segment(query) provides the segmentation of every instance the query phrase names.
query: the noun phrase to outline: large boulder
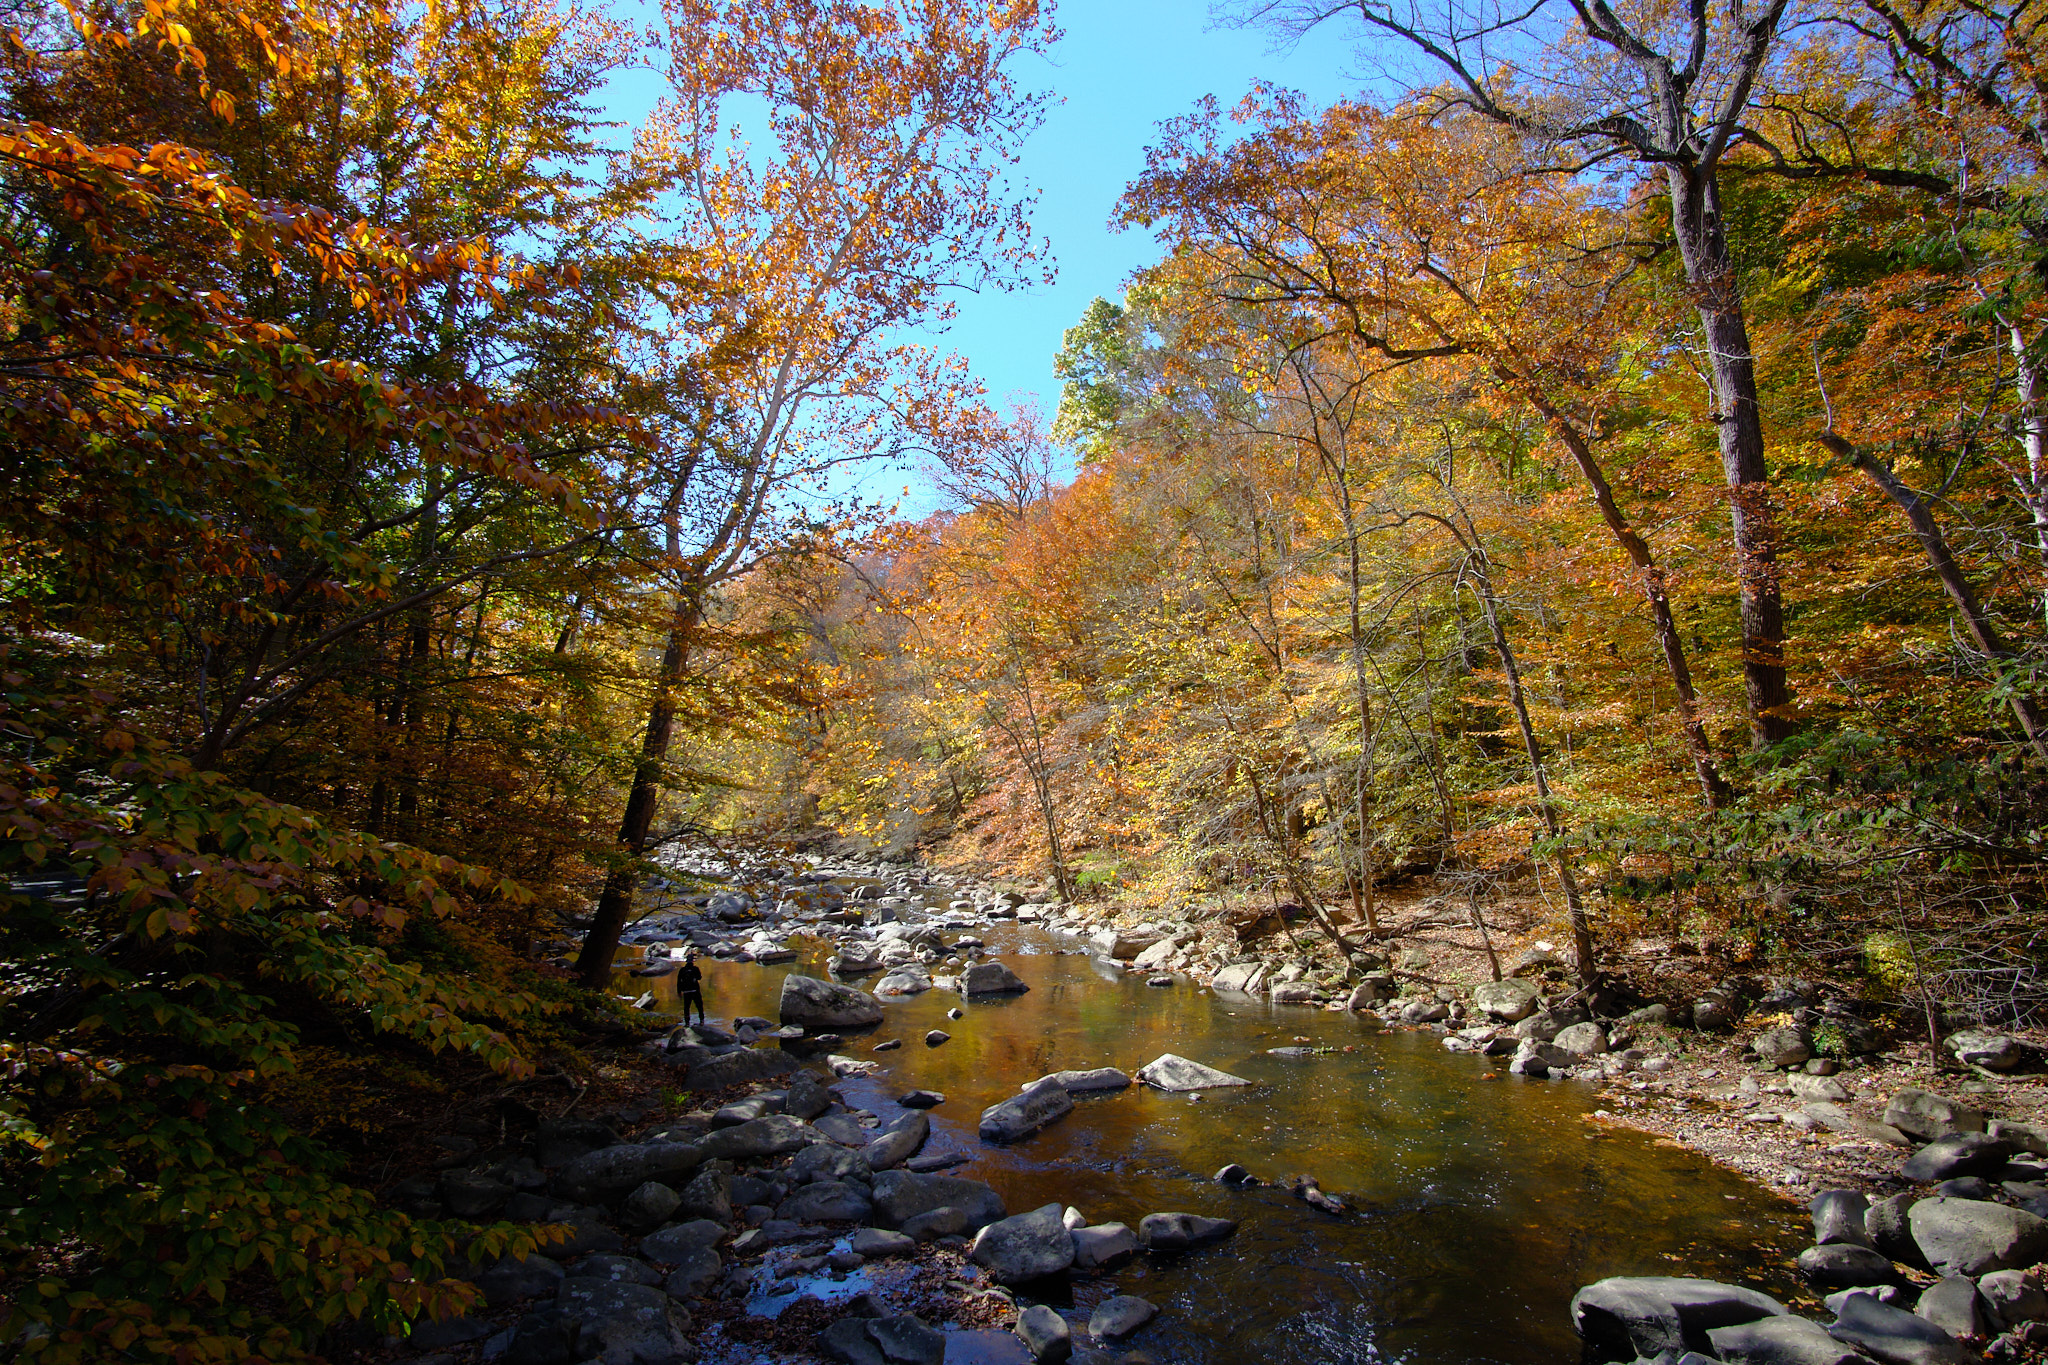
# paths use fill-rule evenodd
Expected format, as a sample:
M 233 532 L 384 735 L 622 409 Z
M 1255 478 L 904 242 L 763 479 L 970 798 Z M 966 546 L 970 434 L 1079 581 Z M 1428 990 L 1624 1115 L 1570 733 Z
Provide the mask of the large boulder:
M 1905 1192 L 1871 1202 L 1864 1212 L 1864 1224 L 1869 1243 L 1893 1261 L 1921 1268 L 1926 1268 L 1926 1261 L 1913 1239 L 1908 1223 L 1908 1213 L 1917 1196 Z
M 851 986 L 793 974 L 784 978 L 779 1006 L 779 1016 L 782 1023 L 812 1029 L 828 1029 L 862 1027 L 880 1023 L 884 1017 L 883 1007 L 872 995 Z
M 1993 1315 L 1975 1283 L 1964 1276 L 1951 1276 L 1943 1279 L 1923 1291 L 1914 1307 L 1915 1314 L 1955 1337 L 1985 1337 L 1996 1334 L 1999 1329 L 1993 1322 Z
M 711 1133 L 699 1145 L 705 1159 L 755 1159 L 786 1154 L 830 1139 L 808 1124 L 787 1114 L 772 1114 Z
M 1573 1325 L 1590 1349 L 1623 1358 L 1652 1357 L 1666 1351 L 1712 1351 L 1709 1331 L 1784 1315 L 1787 1309 L 1776 1300 L 1757 1291 L 1700 1279 L 1673 1277 L 1612 1277 L 1581 1288 L 1570 1303 Z
M 2008 1330 L 2026 1322 L 2048 1318 L 2048 1294 L 2044 1292 L 2037 1276 L 2030 1272 L 2015 1269 L 1992 1272 L 1977 1280 L 1977 1287 L 1999 1330 Z
M 872 1185 L 876 1224 L 895 1230 L 909 1219 L 943 1207 L 958 1209 L 964 1216 L 963 1228 L 971 1232 L 1005 1216 L 1004 1202 L 993 1188 L 982 1182 L 965 1178 L 892 1170 L 875 1174 Z
M 1160 941 L 1162 936 L 1155 932 L 1120 930 L 1109 927 L 1090 936 L 1089 943 L 1103 956 L 1123 960 L 1133 959 Z
M 1525 1038 L 1520 1041 L 1509 1065 L 1510 1074 L 1544 1077 L 1554 1071 L 1568 1070 L 1585 1060 L 1578 1054 L 1552 1043 L 1546 1043 L 1534 1038 Z
M 973 964 L 965 969 L 959 977 L 959 992 L 964 996 L 1014 994 L 1027 992 L 1031 988 L 1006 965 L 992 961 Z
M 1511 1023 L 1520 1021 L 1535 1012 L 1541 991 L 1535 982 L 1512 978 L 1503 981 L 1484 983 L 1474 988 L 1472 1002 L 1475 1009 L 1498 1021 Z
M 1083 1270 L 1103 1269 L 1117 1264 L 1135 1254 L 1138 1248 L 1137 1236 L 1123 1222 L 1076 1227 L 1070 1230 L 1075 1246 L 1075 1268 Z
M 1019 1315 L 1014 1331 L 1034 1359 L 1047 1365 L 1054 1365 L 1070 1359 L 1072 1352 L 1071 1329 L 1057 1311 L 1043 1304 L 1036 1304 L 1025 1308 Z
M 1817 1246 L 1844 1243 L 1866 1246 L 1873 1245 L 1866 1226 L 1866 1215 L 1870 1200 L 1861 1192 L 1847 1189 L 1827 1190 L 1815 1196 L 1808 1205 L 1812 1220 Z
M 556 1303 L 562 1318 L 576 1325 L 576 1359 L 600 1359 L 608 1365 L 676 1365 L 695 1358 L 689 1316 L 664 1290 L 652 1286 L 592 1277 L 565 1278 L 558 1291 Z
M 639 1255 L 658 1263 L 674 1265 L 683 1263 L 699 1250 L 715 1247 L 727 1234 L 726 1226 L 710 1220 L 695 1220 L 662 1229 L 643 1238 L 639 1247 Z
M 490 1306 L 499 1307 L 517 1301 L 556 1293 L 565 1274 L 559 1262 L 537 1252 L 518 1259 L 505 1256 L 475 1276 L 474 1282 Z
M 981 1113 L 978 1132 L 983 1141 L 994 1143 L 1016 1142 L 1071 1112 L 1074 1106 L 1071 1096 L 1058 1079 L 1046 1078 L 1033 1083 L 1018 1095 L 988 1108 Z
M 1221 1219 L 1180 1212 L 1147 1214 L 1141 1221 L 1137 1236 L 1146 1248 L 1156 1251 L 1179 1251 L 1221 1240 L 1230 1236 L 1238 1226 L 1237 1220 Z
M 1805 1028 L 1794 1025 L 1766 1030 L 1758 1034 L 1751 1044 L 1757 1055 L 1768 1064 L 1783 1069 L 1801 1066 L 1814 1055 L 1812 1038 Z
M 1981 1109 L 1915 1088 L 1906 1088 L 1896 1093 L 1888 1103 L 1883 1118 L 1886 1124 L 1924 1142 L 1959 1132 L 1984 1132 L 1987 1117 Z
M 1915 1314 L 1867 1295 L 1853 1295 L 1841 1303 L 1837 1322 L 1827 1329 L 1835 1339 L 1860 1349 L 1887 1365 L 1961 1365 L 1979 1358 L 1948 1333 Z
M 2018 1069 L 2026 1058 L 2026 1047 L 2011 1035 L 1972 1029 L 1951 1034 L 1943 1044 L 1960 1062 L 2000 1072 L 2008 1072 Z
M 571 1160 L 555 1177 L 554 1188 L 563 1198 L 578 1203 L 606 1203 L 623 1196 L 647 1182 L 654 1181 L 674 1185 L 695 1170 L 706 1157 L 701 1146 L 689 1143 L 620 1144 L 590 1152 Z
M 1015 1285 L 1064 1271 L 1072 1265 L 1075 1254 L 1073 1240 L 1062 1218 L 1062 1205 L 1056 1202 L 1031 1211 L 987 1224 L 976 1236 L 969 1253 L 971 1260 L 987 1269 L 998 1284 Z
M 1562 1028 L 1553 1038 L 1553 1045 L 1581 1057 L 1600 1055 L 1608 1051 L 1609 1045 L 1607 1033 L 1599 1023 L 1583 1022 Z
M 1137 1071 L 1137 1080 L 1158 1089 L 1175 1092 L 1252 1085 L 1250 1081 L 1170 1053 L 1161 1056 Z
M 801 1187 L 774 1209 L 776 1218 L 800 1224 L 865 1221 L 873 1212 L 872 1200 L 855 1185 L 834 1181 L 820 1181 Z
M 1812 1283 L 1829 1290 L 1897 1283 L 1899 1275 L 1889 1258 L 1869 1246 L 1851 1243 L 1839 1242 L 1808 1248 L 1797 1257 L 1797 1267 L 1801 1275 Z
M 1907 1179 L 1924 1183 L 1933 1183 L 1965 1176 L 1990 1176 L 2001 1170 L 2011 1159 L 2014 1149 L 2007 1141 L 1979 1132 L 1956 1132 L 1936 1139 L 1919 1150 L 1902 1165 L 1901 1172 Z
M 1869 1365 L 1865 1357 L 1833 1338 L 1825 1328 L 1805 1319 L 1787 1315 L 1762 1318 L 1752 1322 L 1708 1330 L 1707 1336 L 1716 1358 L 1734 1365 Z
M 1976 1277 L 1991 1271 L 2032 1266 L 2048 1257 L 2048 1221 L 2021 1210 L 1983 1201 L 1939 1197 L 1920 1200 L 1911 1206 L 1906 1219 L 1914 1242 L 1938 1274 Z

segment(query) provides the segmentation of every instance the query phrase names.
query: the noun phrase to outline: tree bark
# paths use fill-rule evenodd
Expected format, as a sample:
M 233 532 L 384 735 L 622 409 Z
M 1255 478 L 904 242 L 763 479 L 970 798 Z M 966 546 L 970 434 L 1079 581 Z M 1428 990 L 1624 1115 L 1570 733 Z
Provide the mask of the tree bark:
M 1725 480 L 1728 487 L 1740 604 L 1744 683 L 1753 747 L 1764 748 L 1791 734 L 1792 726 L 1786 709 L 1791 699 L 1786 674 L 1783 607 L 1777 567 L 1777 538 L 1751 344 L 1718 199 L 1718 183 L 1712 167 L 1674 163 L 1666 167 L 1675 235 L 1706 340 L 1717 410 L 1715 415 Z
M 579 983 L 590 990 L 603 990 L 610 984 L 613 959 L 641 876 L 636 865 L 644 852 L 662 789 L 661 775 L 673 737 L 675 695 L 688 654 L 689 635 L 696 621 L 696 609 L 679 598 L 658 674 L 639 756 L 617 839 L 624 861 L 607 876 L 596 911 L 575 964 Z

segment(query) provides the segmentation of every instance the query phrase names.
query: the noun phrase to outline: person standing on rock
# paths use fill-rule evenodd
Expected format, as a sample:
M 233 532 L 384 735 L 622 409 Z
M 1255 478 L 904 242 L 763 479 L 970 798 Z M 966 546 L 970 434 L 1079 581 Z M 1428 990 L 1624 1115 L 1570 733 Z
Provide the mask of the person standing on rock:
M 702 990 L 703 974 L 696 961 L 697 955 L 695 948 L 685 950 L 682 963 L 677 974 L 677 986 L 686 1025 L 689 1021 L 690 1007 L 694 1003 L 697 1015 L 697 1021 L 701 1024 L 706 1022 L 705 1006 Z

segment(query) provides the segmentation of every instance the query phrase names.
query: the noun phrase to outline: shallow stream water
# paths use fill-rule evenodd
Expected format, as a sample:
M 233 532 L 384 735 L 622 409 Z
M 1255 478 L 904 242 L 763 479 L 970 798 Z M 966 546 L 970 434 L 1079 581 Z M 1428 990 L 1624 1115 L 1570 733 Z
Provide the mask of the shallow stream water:
M 915 1086 L 944 1093 L 925 1152 L 962 1151 L 972 1160 L 951 1172 L 993 1184 L 1014 1214 L 1050 1202 L 1076 1205 L 1091 1221 L 1136 1223 L 1149 1211 L 1187 1211 L 1242 1220 L 1233 1239 L 1167 1263 L 1143 1258 L 1100 1280 L 1075 1279 L 1069 1291 L 1077 1335 L 1093 1302 L 1119 1291 L 1147 1297 L 1161 1312 L 1129 1342 L 1162 1363 L 1547 1365 L 1579 1359 L 1566 1308 L 1579 1285 L 1613 1274 L 1685 1274 L 1727 1280 L 1787 1298 L 1799 1291 L 1789 1263 L 1805 1219 L 1781 1200 L 1689 1153 L 1591 1121 L 1592 1086 L 1509 1076 L 1503 1062 L 1445 1051 L 1430 1032 L 1381 1032 L 1346 1013 L 1213 994 L 1185 981 L 1163 989 L 1076 952 L 1058 953 L 1052 936 L 1021 926 L 976 931 L 1032 988 L 1020 996 L 967 1001 L 963 1020 L 945 1017 L 961 998 L 942 990 L 888 1003 L 886 1023 L 838 1050 L 885 1066 L 887 1075 L 844 1082 L 848 1102 L 890 1119 L 902 1112 L 892 1098 Z M 979 1113 L 1047 1071 L 1114 1065 L 1129 1073 L 1166 1051 L 1257 1081 L 1256 1087 L 1188 1096 L 1142 1088 L 1077 1100 L 1073 1114 L 1015 1146 L 986 1146 L 975 1135 Z M 782 978 L 791 971 L 823 977 L 828 944 L 796 936 L 800 961 L 767 966 L 701 959 L 712 1019 L 776 1014 Z M 1278 1187 L 1231 1191 L 1209 1178 L 1231 1160 L 1268 1182 L 1305 1172 L 1356 1210 L 1340 1220 L 1316 1211 Z M 1266 1050 L 1302 1043 L 1354 1050 L 1290 1058 Z M 902 1050 L 871 1054 L 875 1042 L 900 1037 Z M 922 1040 L 935 1027 L 953 1036 L 935 1049 Z

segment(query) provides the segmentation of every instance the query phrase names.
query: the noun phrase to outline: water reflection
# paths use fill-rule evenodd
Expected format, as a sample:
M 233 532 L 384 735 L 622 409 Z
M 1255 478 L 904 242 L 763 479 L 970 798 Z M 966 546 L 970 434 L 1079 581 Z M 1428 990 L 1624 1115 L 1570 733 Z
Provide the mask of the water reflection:
M 850 1101 L 892 1119 L 895 1095 L 915 1086 L 944 1092 L 927 1152 L 960 1151 L 973 1159 L 956 1171 L 994 1184 L 1014 1212 L 1055 1201 L 1077 1205 L 1091 1220 L 1136 1223 L 1148 1211 L 1177 1210 L 1242 1219 L 1232 1242 L 1169 1262 L 1139 1262 L 1108 1281 L 1076 1280 L 1069 1290 L 1078 1309 L 1116 1291 L 1143 1294 L 1162 1311 L 1133 1341 L 1161 1361 L 1322 1365 L 1327 1362 L 1557 1362 L 1578 1356 L 1565 1308 L 1578 1285 L 1610 1274 L 1697 1274 L 1749 1284 L 1784 1298 L 1797 1290 L 1786 1259 L 1801 1244 L 1799 1215 L 1753 1186 L 1686 1153 L 1588 1123 L 1590 1087 L 1510 1077 L 1500 1065 L 1445 1052 L 1432 1034 L 1381 1033 L 1344 1014 L 1209 994 L 1184 983 L 1166 990 L 1052 950 L 1034 929 L 978 930 L 1033 989 L 1020 996 L 966 1002 L 963 1020 L 945 1018 L 959 997 L 939 991 L 889 1003 L 886 1023 L 840 1049 L 861 1057 L 879 1040 L 901 1037 L 904 1049 L 877 1056 L 890 1074 L 847 1083 Z M 1078 1099 L 1073 1115 L 1013 1148 L 986 1147 L 974 1134 L 979 1112 L 1047 1071 L 1113 1065 L 1129 1072 L 1168 1050 L 1260 1082 L 1195 1098 L 1142 1089 Z M 825 945 L 799 937 L 800 961 L 767 967 L 701 958 L 712 1017 L 775 1016 L 781 980 L 789 970 L 824 975 Z M 1268 1181 L 1307 1172 L 1355 1210 L 1342 1220 L 1315 1211 L 1278 1188 L 1229 1191 L 1208 1178 L 1230 1160 Z M 621 976 L 622 989 L 653 990 L 673 1004 L 673 978 Z M 1273 1057 L 1266 1050 L 1302 1041 L 1343 1050 L 1306 1057 Z M 935 1027 L 953 1038 L 932 1050 L 921 1039 Z

